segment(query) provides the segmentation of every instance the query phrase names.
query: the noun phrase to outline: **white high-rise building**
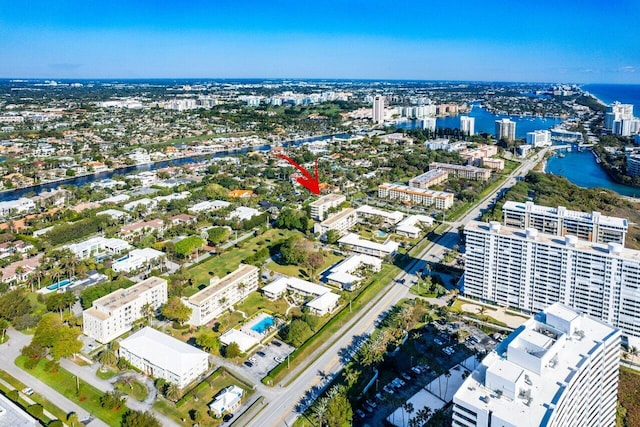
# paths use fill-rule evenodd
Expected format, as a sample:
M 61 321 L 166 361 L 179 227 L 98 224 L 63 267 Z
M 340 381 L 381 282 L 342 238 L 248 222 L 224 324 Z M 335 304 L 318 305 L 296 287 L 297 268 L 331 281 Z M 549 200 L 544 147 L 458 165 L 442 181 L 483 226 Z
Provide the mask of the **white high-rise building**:
M 436 118 L 434 117 L 425 117 L 420 120 L 421 128 L 424 130 L 429 130 L 432 132 L 434 132 L 436 128 Z
M 512 141 L 515 140 L 515 135 L 516 123 L 507 118 L 503 118 L 495 121 L 495 135 L 497 140 L 504 139 Z
M 628 223 L 627 219 L 603 215 L 599 212 L 588 213 L 584 212 L 569 210 L 561 206 L 557 208 L 537 205 L 530 201 L 523 203 L 512 201 L 506 201 L 503 206 L 503 224 L 523 229 L 533 228 L 543 233 L 553 234 L 560 236 L 573 235 L 580 239 L 603 244 L 614 242 L 624 246 Z
M 475 134 L 474 129 L 475 120 L 473 117 L 465 116 L 460 116 L 460 128 L 459 126 L 460 131 L 466 135 L 471 136 Z
M 373 104 L 372 119 L 374 123 L 383 123 L 385 116 L 385 97 L 380 95 L 376 95 L 373 100 Z
M 531 313 L 537 312 L 556 302 L 560 302 L 621 329 L 631 345 L 640 346 L 640 251 L 628 249 L 617 243 L 600 244 L 581 240 L 574 236 L 560 237 L 554 234 L 543 234 L 532 228 L 522 229 L 503 225 L 498 222 L 485 223 L 473 221 L 465 226 L 466 243 L 464 285 L 464 295 L 506 306 L 515 307 Z
M 526 143 L 535 147 L 543 147 L 552 145 L 551 136 L 551 132 L 547 130 L 538 130 L 531 132 L 527 132 L 526 137 Z
M 619 362 L 620 330 L 556 302 L 544 310 L 515 331 L 484 359 L 455 393 L 454 398 L 452 425 L 467 427 L 509 427 L 538 426 L 555 427 L 578 426 L 612 426 L 616 424 L 616 414 Z
M 636 120 L 633 115 L 633 104 L 622 104 L 618 102 L 615 102 L 607 107 L 605 115 L 605 128 L 610 130 L 615 134 L 626 136 L 631 135 L 631 127 L 636 127 L 636 123 L 632 123 Z

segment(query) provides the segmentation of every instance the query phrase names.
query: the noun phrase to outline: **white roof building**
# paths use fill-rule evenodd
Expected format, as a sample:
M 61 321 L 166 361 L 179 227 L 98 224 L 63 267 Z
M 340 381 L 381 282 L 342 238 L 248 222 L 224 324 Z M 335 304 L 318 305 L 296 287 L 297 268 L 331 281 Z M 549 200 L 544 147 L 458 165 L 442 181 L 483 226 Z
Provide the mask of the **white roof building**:
M 328 211 L 332 208 L 337 208 L 341 204 L 346 201 L 346 197 L 341 194 L 333 194 L 333 193 L 321 197 L 314 201 L 310 203 L 311 214 L 311 218 L 315 220 L 320 221 L 324 220 Z
M 350 256 L 332 268 L 327 277 L 327 282 L 341 287 L 347 290 L 354 290 L 362 279 L 359 275 L 355 274 L 361 267 L 365 266 L 369 268 L 373 271 L 378 271 L 381 269 L 382 261 L 380 258 L 362 254 L 355 254 Z
M 151 248 L 144 248 L 142 249 L 134 249 L 125 257 L 116 261 L 112 265 L 112 269 L 116 272 L 131 272 L 145 267 L 149 267 L 155 261 L 162 259 L 166 255 L 162 252 Z
M 120 195 L 115 195 L 108 198 L 102 200 L 97 203 L 99 203 L 103 204 L 108 203 L 118 204 L 126 201 L 130 199 L 132 197 L 126 194 L 118 194 Z
M 120 342 L 119 355 L 141 371 L 155 378 L 162 378 L 171 383 L 175 384 L 180 388 L 184 388 L 207 371 L 209 354 L 203 351 L 149 327 L 146 327 Z
M 221 344 L 228 345 L 234 342 L 237 344 L 241 352 L 245 353 L 260 342 L 257 338 L 242 331 L 235 329 L 230 329 L 219 337 Z
M 96 215 L 107 215 L 114 219 L 119 220 L 124 218 L 129 217 L 129 214 L 125 212 L 118 210 L 112 209 L 109 209 L 96 213 Z
M 78 243 L 72 244 L 66 246 L 77 258 L 82 259 L 102 254 L 106 251 L 111 254 L 119 254 L 133 248 L 130 244 L 123 240 L 115 238 L 106 238 L 97 236 Z
M 38 421 L 2 394 L 0 394 L 0 427 L 36 427 L 42 425 Z
M 146 210 L 150 210 L 154 209 L 157 205 L 156 201 L 148 198 L 145 198 L 137 200 L 124 204 L 122 208 L 128 211 L 133 211 L 139 206 L 143 206 Z
M 287 290 L 304 296 L 313 297 L 315 298 L 305 304 L 308 307 L 317 315 L 323 315 L 331 312 L 336 308 L 339 297 L 338 295 L 326 297 L 325 294 L 332 293 L 330 288 L 312 283 L 295 277 L 287 276 L 281 276 L 273 282 L 265 286 L 261 289 L 263 293 L 267 298 L 274 299 L 280 298 Z
M 193 213 L 197 213 L 207 211 L 213 211 L 230 206 L 232 203 L 220 200 L 214 200 L 212 201 L 205 201 L 197 203 L 187 210 Z
M 382 218 L 387 222 L 391 224 L 395 224 L 402 220 L 405 215 L 398 211 L 393 211 L 391 212 L 375 208 L 368 205 L 363 205 L 355 209 L 359 216 L 364 217 L 376 216 Z
M 339 239 L 339 243 L 344 246 L 348 250 L 354 252 L 378 257 L 393 256 L 397 251 L 399 247 L 399 244 L 389 239 L 384 243 L 379 243 L 363 239 L 358 234 L 350 233 Z
M 256 209 L 242 206 L 239 206 L 233 211 L 228 215 L 227 219 L 231 220 L 236 218 L 238 221 L 242 221 L 250 219 L 255 216 L 260 215 L 260 211 Z
M 224 413 L 228 413 L 232 412 L 240 406 L 242 398 L 245 392 L 241 387 L 235 385 L 231 385 L 220 392 L 209 405 L 210 410 L 218 417 L 222 417 Z
M 396 234 L 404 235 L 410 238 L 415 238 L 419 237 L 422 230 L 417 225 L 419 222 L 428 226 L 433 226 L 434 220 L 432 217 L 424 215 L 411 215 L 396 225 Z
M 452 426 L 516 426 L 520 427 L 537 426 L 615 426 L 616 415 L 620 338 L 619 330 L 559 303 L 554 303 L 516 330 L 482 361 L 455 394 Z
M 34 210 L 36 206 L 34 202 L 30 199 L 26 198 L 18 198 L 20 199 L 0 202 L 0 217 L 8 217 L 12 215 L 29 212 Z

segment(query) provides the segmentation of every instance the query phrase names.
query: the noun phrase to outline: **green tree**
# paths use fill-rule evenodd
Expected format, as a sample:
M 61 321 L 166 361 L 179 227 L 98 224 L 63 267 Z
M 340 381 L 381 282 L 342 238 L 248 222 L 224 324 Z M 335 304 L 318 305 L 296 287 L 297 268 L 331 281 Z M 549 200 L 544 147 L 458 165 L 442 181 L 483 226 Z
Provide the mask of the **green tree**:
M 70 427 L 80 427 L 82 424 L 80 422 L 78 414 L 74 412 L 70 412 L 67 416 L 67 425 Z
M 180 397 L 181 391 L 177 384 L 173 383 L 167 383 L 165 387 L 165 397 L 170 400 L 175 401 L 177 401 Z
M 337 230 L 331 229 L 326 232 L 326 237 L 327 243 L 332 244 L 336 243 L 339 239 L 340 238 L 340 234 Z
M 202 249 L 206 242 L 202 238 L 195 236 L 191 236 L 177 242 L 174 247 L 174 250 L 177 255 L 185 258 L 195 252 Z
M 294 319 L 286 329 L 285 339 L 293 346 L 298 347 L 304 343 L 312 334 L 312 331 L 308 323 L 303 320 L 299 319 Z
M 161 311 L 162 315 L 169 319 L 179 322 L 182 326 L 191 316 L 192 310 L 183 303 L 179 297 L 175 296 L 168 299 L 167 304 L 162 305 Z
M 206 351 L 211 353 L 211 350 L 219 347 L 218 339 L 211 331 L 206 331 L 199 334 L 196 339 L 196 344 L 198 345 Z
M 68 357 L 80 352 L 83 344 L 78 338 L 81 332 L 78 328 L 73 328 L 63 325 L 57 333 L 57 338 L 52 347 L 51 348 L 51 354 L 56 361 L 63 357 Z
M 289 265 L 302 265 L 306 263 L 310 251 L 308 250 L 309 242 L 300 236 L 292 236 L 283 243 L 281 247 L 281 253 L 283 262 Z
M 162 427 L 160 422 L 151 412 L 145 411 L 146 412 L 139 411 L 129 410 L 123 415 L 121 423 L 121 427 Z
M 0 335 L 1 333 L 0 343 L 3 343 L 5 338 L 5 335 L 7 330 L 10 326 L 10 322 L 7 320 L 3 318 L 0 318 Z
M 350 425 L 353 415 L 353 411 L 344 391 L 340 391 L 330 398 L 327 407 L 326 416 L 328 427 L 341 427 Z
M 115 366 L 117 363 L 117 359 L 118 359 L 116 355 L 112 350 L 107 348 L 103 350 L 99 353 L 97 361 L 102 365 L 107 366 Z
M 67 291 L 62 293 L 58 292 L 54 293 L 47 297 L 46 304 L 47 310 L 52 311 L 58 311 L 60 315 L 60 318 L 62 318 L 62 312 L 65 308 L 70 307 L 76 302 L 78 298 L 71 292 Z
M 323 266 L 324 262 L 324 257 L 320 251 L 316 251 L 308 255 L 306 262 L 306 264 L 311 271 L 311 275 L 312 279 L 315 278 L 317 271 Z
M 23 289 L 15 289 L 3 295 L 0 299 L 0 317 L 8 320 L 13 323 L 15 319 L 21 316 L 29 314 L 32 308 L 25 292 Z
M 208 240 L 213 245 L 217 245 L 221 243 L 226 241 L 229 237 L 230 233 L 230 229 L 226 227 L 214 227 L 207 230 Z
M 122 400 L 123 396 L 121 392 L 117 390 L 106 392 L 106 393 L 100 397 L 100 403 L 103 408 L 113 409 L 117 409 L 123 404 Z
M 239 346 L 236 342 L 231 342 L 233 343 L 228 344 L 225 349 L 225 355 L 224 353 L 225 358 L 235 358 L 239 356 L 240 356 L 241 352 Z

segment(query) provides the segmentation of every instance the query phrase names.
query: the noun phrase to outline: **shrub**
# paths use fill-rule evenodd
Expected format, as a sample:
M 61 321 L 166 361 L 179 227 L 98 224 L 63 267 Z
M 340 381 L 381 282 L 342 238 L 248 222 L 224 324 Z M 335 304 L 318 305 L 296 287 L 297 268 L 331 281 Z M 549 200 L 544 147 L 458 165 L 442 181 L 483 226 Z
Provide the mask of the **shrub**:
M 43 417 L 43 407 L 39 404 L 32 404 L 34 405 L 30 405 L 27 409 L 27 412 L 33 416 L 39 419 Z

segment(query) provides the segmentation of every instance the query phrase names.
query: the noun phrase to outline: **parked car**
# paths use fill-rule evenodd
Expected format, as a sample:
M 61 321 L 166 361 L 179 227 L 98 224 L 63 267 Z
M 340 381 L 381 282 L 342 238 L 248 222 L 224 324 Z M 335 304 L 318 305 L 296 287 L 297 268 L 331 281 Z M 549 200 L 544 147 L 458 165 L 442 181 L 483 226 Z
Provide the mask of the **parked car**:
M 408 373 L 404 372 L 402 374 L 401 372 L 401 376 L 404 380 L 409 381 L 411 380 L 411 376 Z
M 369 399 L 368 398 L 365 402 L 365 404 L 366 404 L 372 407 L 372 408 L 376 408 L 377 407 L 377 403 Z
M 412 367 L 411 369 L 414 373 L 418 374 L 418 375 L 422 373 L 422 369 L 421 371 L 420 367 Z
M 279 356 L 275 356 L 274 359 L 276 362 L 281 363 L 285 360 L 283 358 Z
M 278 347 L 281 347 L 282 343 L 276 340 L 274 340 L 273 339 L 272 344 Z
M 246 361 L 245 360 L 244 365 L 250 368 L 253 367 L 253 363 L 250 361 Z
M 358 409 L 355 412 L 356 416 L 362 419 L 363 418 L 366 416 L 364 412 L 362 410 Z
M 373 413 L 374 409 L 369 405 L 365 404 L 363 404 L 363 408 L 369 413 Z
M 260 351 L 259 350 L 256 354 L 261 357 L 265 357 L 267 355 L 264 352 Z
M 234 415 L 230 413 L 228 414 L 226 414 L 223 418 L 223 422 L 228 422 L 232 419 Z
M 443 345 L 443 343 L 439 338 L 435 338 L 434 341 L 435 344 L 439 346 Z
M 381 393 L 376 393 L 375 398 L 377 399 L 375 400 L 382 401 L 383 399 L 383 397 Z
M 34 391 L 31 387 L 27 387 L 22 390 L 22 391 L 25 395 L 30 396 L 34 393 Z

